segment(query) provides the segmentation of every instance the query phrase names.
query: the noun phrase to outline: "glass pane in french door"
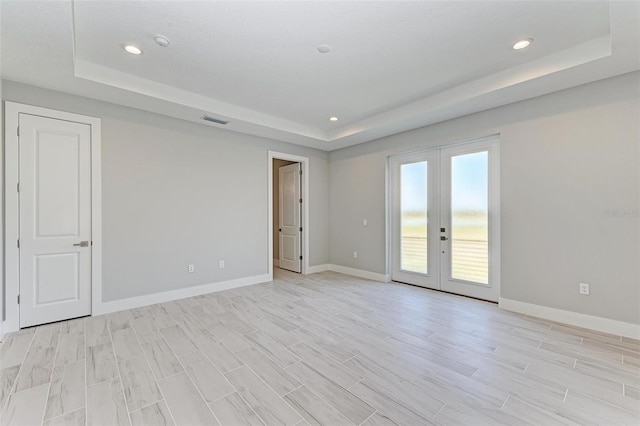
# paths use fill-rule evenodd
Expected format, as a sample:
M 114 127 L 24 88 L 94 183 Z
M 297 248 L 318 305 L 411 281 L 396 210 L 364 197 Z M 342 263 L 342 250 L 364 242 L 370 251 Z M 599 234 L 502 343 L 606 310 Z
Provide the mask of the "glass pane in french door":
M 401 198 L 400 202 L 401 210 L 400 215 L 401 257 L 401 269 L 407 271 L 428 274 L 428 228 L 427 213 L 428 163 L 424 161 L 401 165 Z
M 478 152 L 451 157 L 451 278 L 483 284 L 489 284 L 489 268 L 488 185 L 488 151 Z

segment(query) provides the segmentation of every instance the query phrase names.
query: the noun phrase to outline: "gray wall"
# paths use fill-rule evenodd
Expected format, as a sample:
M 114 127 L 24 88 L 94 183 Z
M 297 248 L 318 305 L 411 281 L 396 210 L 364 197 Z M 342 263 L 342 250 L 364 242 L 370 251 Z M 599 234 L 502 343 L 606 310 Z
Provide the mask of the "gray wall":
M 6 81 L 3 96 L 7 100 L 99 117 L 102 121 L 103 278 L 103 301 L 109 301 L 135 296 L 268 273 L 268 228 L 267 179 L 269 150 L 310 157 L 310 265 L 326 264 L 328 260 L 328 154 L 321 151 L 227 131 L 128 108 Z M 187 264 L 195 264 L 195 274 L 187 273 Z M 218 269 L 218 260 L 225 260 L 225 269 Z
M 310 157 L 310 222 L 311 242 L 310 265 L 332 263 L 386 274 L 385 235 L 385 199 L 386 159 L 391 154 L 452 143 L 496 133 L 501 133 L 502 245 L 502 297 L 640 324 L 640 219 L 636 214 L 619 217 L 606 216 L 605 210 L 637 212 L 640 207 L 640 73 L 634 73 L 450 121 L 327 154 L 320 151 L 212 128 L 132 109 L 4 81 L 3 99 L 101 117 L 103 128 L 104 301 L 266 273 L 268 265 L 267 236 L 267 150 L 272 150 Z M 591 296 L 578 296 L 578 281 L 591 283 Z M 188 263 L 196 264 L 196 274 L 186 273 Z M 226 260 L 226 269 L 217 269 L 219 259 Z M 352 251 L 359 251 L 359 259 L 353 259 Z M 362 227 L 362 218 L 368 219 L 368 227 Z
M 423 148 L 434 147 L 497 133 L 501 134 L 501 220 L 502 268 L 501 297 L 634 323 L 640 323 L 640 147 L 640 73 L 636 72 L 411 131 L 364 144 L 335 151 L 330 153 L 330 263 L 381 273 L 387 273 L 385 249 L 385 198 L 386 162 L 389 155 Z M 578 295 L 578 282 L 591 283 L 591 296 Z M 610 217 L 605 212 L 612 209 L 628 212 L 625 217 Z M 362 227 L 363 218 L 369 219 L 369 227 Z M 358 259 L 353 258 L 352 251 L 358 251 Z
M 279 259 L 279 168 L 293 163 L 295 162 L 279 159 L 273 159 L 273 185 L 272 189 L 273 199 L 273 216 L 272 214 L 273 222 L 272 226 L 273 232 L 273 259 Z

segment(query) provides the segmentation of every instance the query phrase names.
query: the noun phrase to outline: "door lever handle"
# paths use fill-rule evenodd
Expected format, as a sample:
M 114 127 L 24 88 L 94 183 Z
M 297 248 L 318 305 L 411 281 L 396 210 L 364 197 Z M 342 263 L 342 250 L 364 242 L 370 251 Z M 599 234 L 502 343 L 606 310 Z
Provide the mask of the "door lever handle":
M 81 242 L 74 244 L 73 245 L 73 246 L 84 247 L 88 247 L 89 245 L 89 241 L 81 241 Z

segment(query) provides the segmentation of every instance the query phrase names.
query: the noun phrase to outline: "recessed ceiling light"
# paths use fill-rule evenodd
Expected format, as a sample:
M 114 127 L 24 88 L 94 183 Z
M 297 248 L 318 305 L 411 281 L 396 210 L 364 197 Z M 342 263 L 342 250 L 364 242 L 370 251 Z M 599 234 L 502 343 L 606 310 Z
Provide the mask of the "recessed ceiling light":
M 322 44 L 317 47 L 317 51 L 320 53 L 324 54 L 330 52 L 330 46 L 326 45 L 327 44 Z
M 170 40 L 166 37 L 161 35 L 156 35 L 154 38 L 154 40 L 158 45 L 162 47 L 166 47 L 170 44 Z
M 125 45 L 124 48 L 124 50 L 133 55 L 138 55 L 142 54 L 142 50 L 137 47 L 133 45 Z
M 338 121 L 338 117 L 333 116 L 329 118 L 329 120 L 334 122 L 337 121 Z
M 515 50 L 520 50 L 528 47 L 533 41 L 533 39 L 529 38 L 525 39 L 524 39 L 517 41 L 518 42 L 514 43 L 513 48 Z

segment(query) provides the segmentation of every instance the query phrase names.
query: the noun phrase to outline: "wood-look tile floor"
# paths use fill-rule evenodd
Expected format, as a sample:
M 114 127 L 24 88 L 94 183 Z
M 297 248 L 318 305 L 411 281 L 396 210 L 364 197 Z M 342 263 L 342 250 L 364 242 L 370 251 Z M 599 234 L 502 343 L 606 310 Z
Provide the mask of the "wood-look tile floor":
M 470 425 L 633 424 L 640 424 L 640 343 L 632 340 L 517 315 L 500 310 L 493 304 L 404 285 L 372 282 L 329 272 L 307 276 L 278 271 L 273 282 L 190 298 L 102 316 L 74 320 L 22 330 L 7 337 L 0 348 L 0 424 L 5 425 L 163 425 L 281 425 L 395 425 L 450 424 Z

